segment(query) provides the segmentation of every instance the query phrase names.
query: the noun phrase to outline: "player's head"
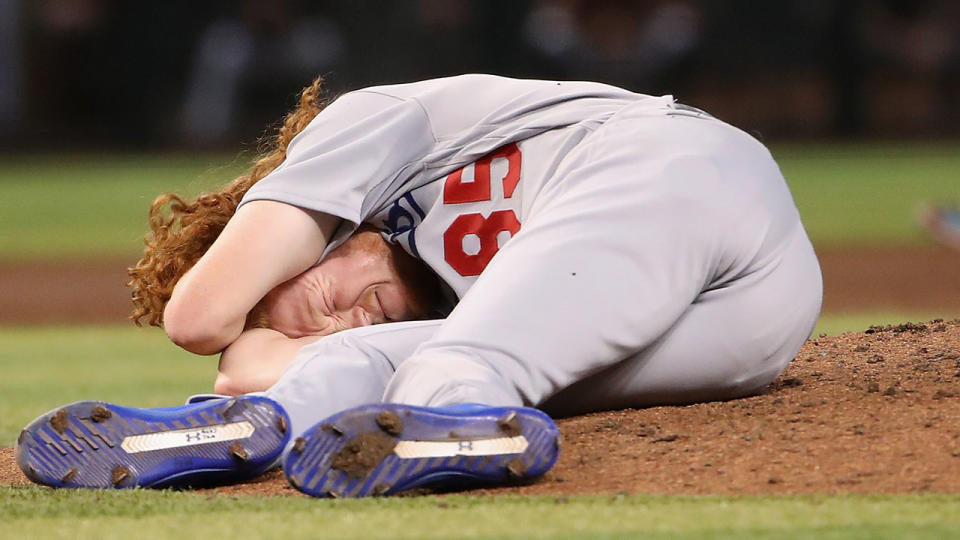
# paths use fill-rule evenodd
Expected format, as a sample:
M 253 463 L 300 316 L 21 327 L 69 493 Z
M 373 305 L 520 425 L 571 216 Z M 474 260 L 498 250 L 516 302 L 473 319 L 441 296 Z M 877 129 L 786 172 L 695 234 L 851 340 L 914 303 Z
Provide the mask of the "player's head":
M 173 193 L 161 195 L 152 204 L 149 214 L 151 232 L 148 236 L 143 256 L 136 265 L 128 269 L 134 310 L 130 317 L 138 326 L 144 317 L 151 326 L 162 326 L 163 310 L 177 282 L 200 258 L 214 242 L 235 212 L 240 201 L 249 188 L 272 171 L 284 161 L 288 144 L 323 108 L 326 102 L 321 91 L 321 81 L 319 77 L 301 93 L 297 107 L 287 115 L 277 134 L 267 146 L 267 150 L 256 160 L 251 170 L 215 192 L 202 194 L 190 202 Z
M 317 265 L 273 289 L 255 308 L 248 319 L 248 326 L 273 328 L 293 338 L 311 335 L 327 335 L 345 329 L 393 321 L 423 319 L 435 309 L 441 298 L 439 281 L 427 267 L 395 245 L 388 244 L 378 232 L 368 227 L 364 227 L 330 253 Z

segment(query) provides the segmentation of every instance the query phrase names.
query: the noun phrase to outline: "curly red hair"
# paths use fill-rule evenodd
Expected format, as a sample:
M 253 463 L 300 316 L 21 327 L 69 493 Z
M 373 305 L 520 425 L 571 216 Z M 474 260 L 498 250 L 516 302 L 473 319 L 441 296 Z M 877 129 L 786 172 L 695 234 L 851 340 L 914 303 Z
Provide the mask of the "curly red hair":
M 328 102 L 321 91 L 322 78 L 318 78 L 302 91 L 296 108 L 286 116 L 281 127 L 249 171 L 216 191 L 199 195 L 196 199 L 188 202 L 175 193 L 166 193 L 156 198 L 149 211 L 150 231 L 145 239 L 144 254 L 137 264 L 128 268 L 129 282 L 134 309 L 130 317 L 139 327 L 144 319 L 151 325 L 159 327 L 163 326 L 163 311 L 177 282 L 201 257 L 214 242 L 236 210 L 243 196 L 251 187 L 281 164 L 286 157 L 286 150 L 291 140 L 313 120 Z

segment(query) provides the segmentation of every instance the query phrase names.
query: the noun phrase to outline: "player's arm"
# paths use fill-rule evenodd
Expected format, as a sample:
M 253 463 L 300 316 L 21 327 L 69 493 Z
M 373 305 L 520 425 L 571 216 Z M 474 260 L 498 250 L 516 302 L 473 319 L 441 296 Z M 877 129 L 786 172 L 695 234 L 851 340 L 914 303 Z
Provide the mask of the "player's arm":
M 423 343 L 432 337 L 441 326 L 442 320 L 398 322 L 355 328 L 327 336 L 313 336 L 291 339 L 276 331 L 268 329 L 248 329 L 222 353 L 215 386 L 215 392 L 229 395 L 266 390 L 278 383 L 296 386 L 296 393 L 303 395 L 323 395 L 330 399 L 356 388 L 357 381 L 365 381 L 363 374 L 371 366 L 375 366 L 385 385 L 393 371 Z M 330 366 L 346 379 L 328 377 Z M 292 372 L 286 370 L 299 355 L 301 360 Z M 377 388 L 371 379 L 367 391 Z M 375 392 L 378 400 L 383 387 Z M 307 347 L 306 356 L 300 351 Z
M 321 339 L 320 335 L 293 339 L 289 338 L 279 332 L 264 327 L 245 331 L 225 349 L 221 356 L 214 388 L 216 394 L 235 395 L 266 390 L 279 380 L 285 369 L 295 359 L 298 352 L 302 347 Z
M 206 355 L 222 351 L 240 336 L 248 313 L 265 294 L 279 284 L 303 272 L 319 260 L 340 219 L 324 213 L 305 210 L 288 204 L 261 199 L 242 205 L 230 220 L 219 237 L 192 269 L 183 276 L 176 286 L 164 312 L 164 328 L 173 342 L 191 352 Z

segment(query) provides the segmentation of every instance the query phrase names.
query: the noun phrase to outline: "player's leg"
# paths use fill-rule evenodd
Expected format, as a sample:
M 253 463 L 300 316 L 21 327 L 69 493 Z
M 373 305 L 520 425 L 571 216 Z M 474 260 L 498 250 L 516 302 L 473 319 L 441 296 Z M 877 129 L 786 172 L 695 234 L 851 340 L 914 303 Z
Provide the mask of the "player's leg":
M 441 410 L 380 402 L 387 383 L 396 368 L 423 342 L 431 338 L 442 321 L 423 321 L 363 327 L 336 334 L 303 348 L 278 383 L 264 393 L 287 409 L 294 438 L 284 461 L 284 470 L 292 485 L 314 496 L 360 496 L 392 493 L 453 478 L 457 480 L 497 481 L 538 476 L 548 470 L 557 458 L 557 430 L 550 418 L 537 410 L 467 406 Z
M 612 130 L 577 149 L 571 162 L 556 173 L 565 180 L 548 186 L 521 232 L 501 250 L 436 334 L 399 367 L 386 388 L 383 404 L 347 411 L 308 431 L 302 456 L 291 451 L 285 464 L 293 483 L 309 494 L 361 496 L 396 490 L 449 477 L 503 481 L 519 470 L 538 475 L 548 469 L 557 455 L 557 430 L 536 411 L 520 405 L 537 403 L 570 384 L 645 349 L 669 330 L 708 285 L 720 288 L 762 267 L 800 223 L 777 168 L 758 144 L 726 126 L 714 122 L 704 134 L 689 118 L 672 126 L 662 121 L 651 127 L 648 140 L 635 141 L 634 126 Z M 465 442 L 492 447 L 474 456 L 451 446 Z M 677 152 L 683 142 L 705 140 L 714 148 Z M 747 174 L 746 186 L 731 197 L 727 183 L 735 183 Z M 743 210 L 732 205 L 742 196 L 760 208 Z M 519 443 L 523 449 L 496 447 L 498 439 Z M 399 449 L 409 446 L 423 452 L 404 459 Z M 463 410 L 457 405 L 471 402 L 496 406 Z M 481 426 L 465 440 L 461 427 Z M 623 131 L 633 145 L 625 146 Z
M 347 411 L 308 431 L 303 454 L 290 453 L 285 464 L 293 483 L 309 494 L 360 496 L 400 489 L 454 475 L 502 481 L 519 467 L 537 474 L 547 469 L 556 455 L 556 429 L 538 420 L 539 414 L 520 405 L 538 403 L 557 390 L 645 349 L 670 329 L 708 285 L 720 289 L 764 266 L 800 226 L 794 206 L 769 155 L 755 142 L 721 124 L 711 124 L 713 133 L 689 129 L 693 124 L 665 125 L 662 121 L 650 130 L 658 136 L 610 151 L 610 139 L 622 141 L 619 132 L 577 150 L 576 162 L 557 172 L 570 180 L 545 188 L 554 190 L 514 239 L 498 254 L 444 324 L 396 370 L 386 389 L 383 404 Z M 496 447 L 485 456 L 472 456 L 446 447 L 464 442 L 463 434 L 450 426 L 483 426 L 479 433 L 471 433 L 471 443 L 508 439 L 526 445 L 522 451 Z M 695 149 L 677 152 L 683 142 L 705 140 L 714 145 L 709 159 Z M 421 454 L 406 462 L 397 449 L 422 446 L 443 454 Z M 520 421 L 515 436 L 507 436 L 509 414 Z M 501 406 L 457 410 L 466 401 Z M 732 196 L 728 187 L 742 175 L 748 177 Z M 739 208 L 743 198 L 757 207 Z
M 723 288 L 703 293 L 661 338 L 635 355 L 570 386 L 548 399 L 541 407 L 554 416 L 565 416 L 600 410 L 670 404 L 680 404 L 736 398 L 756 393 L 772 382 L 794 357 L 813 329 L 819 313 L 822 285 L 815 255 L 807 238 L 800 230 L 780 256 L 765 267 Z
M 302 348 L 276 384 L 267 390 L 264 395 L 280 403 L 289 415 L 292 433 L 296 435 L 331 415 L 352 407 L 381 401 L 385 387 L 397 368 L 422 343 L 432 337 L 442 320 L 400 322 L 356 328 L 334 334 Z
M 763 147 L 743 133 L 717 121 L 686 117 L 651 117 L 610 122 L 584 141 L 557 170 L 558 181 L 546 185 L 520 232 L 503 247 L 435 335 L 399 368 L 387 387 L 385 401 L 435 406 L 468 401 L 499 405 L 538 404 L 561 389 L 654 345 L 706 291 L 723 289 L 766 266 L 801 229 L 796 209 L 777 167 Z M 808 293 L 787 287 L 778 293 L 786 305 Z

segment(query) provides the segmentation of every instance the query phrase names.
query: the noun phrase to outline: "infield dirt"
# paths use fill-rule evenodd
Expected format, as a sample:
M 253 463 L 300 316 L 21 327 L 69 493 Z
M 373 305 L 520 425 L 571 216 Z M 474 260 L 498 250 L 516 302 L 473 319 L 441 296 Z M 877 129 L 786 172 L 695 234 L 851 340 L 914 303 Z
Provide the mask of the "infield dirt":
M 879 247 L 840 249 L 817 249 L 824 276 L 824 313 L 879 309 L 921 312 L 936 310 L 950 310 L 960 316 L 960 281 L 957 270 L 960 266 L 960 252 L 937 246 Z M 131 308 L 128 289 L 123 285 L 127 282 L 126 267 L 136 261 L 130 260 L 75 259 L 43 261 L 0 261 L 0 324 L 32 324 L 123 323 Z
M 558 465 L 540 481 L 527 485 L 474 491 L 478 493 L 552 494 L 611 493 L 746 494 L 960 492 L 960 320 L 899 325 L 809 340 L 779 380 L 761 395 L 732 401 L 596 413 L 558 420 L 564 444 Z M 882 308 L 960 310 L 960 255 L 933 247 L 913 250 L 874 250 L 821 254 L 826 283 L 825 310 Z M 277 471 L 245 484 L 215 488 L 223 494 L 280 494 L 300 496 Z M 0 449 L 0 485 L 28 483 L 14 463 L 12 448 Z M 0 264 L 0 283 L 7 288 L 10 264 Z M 0 306 L 0 322 L 10 322 L 10 313 Z

